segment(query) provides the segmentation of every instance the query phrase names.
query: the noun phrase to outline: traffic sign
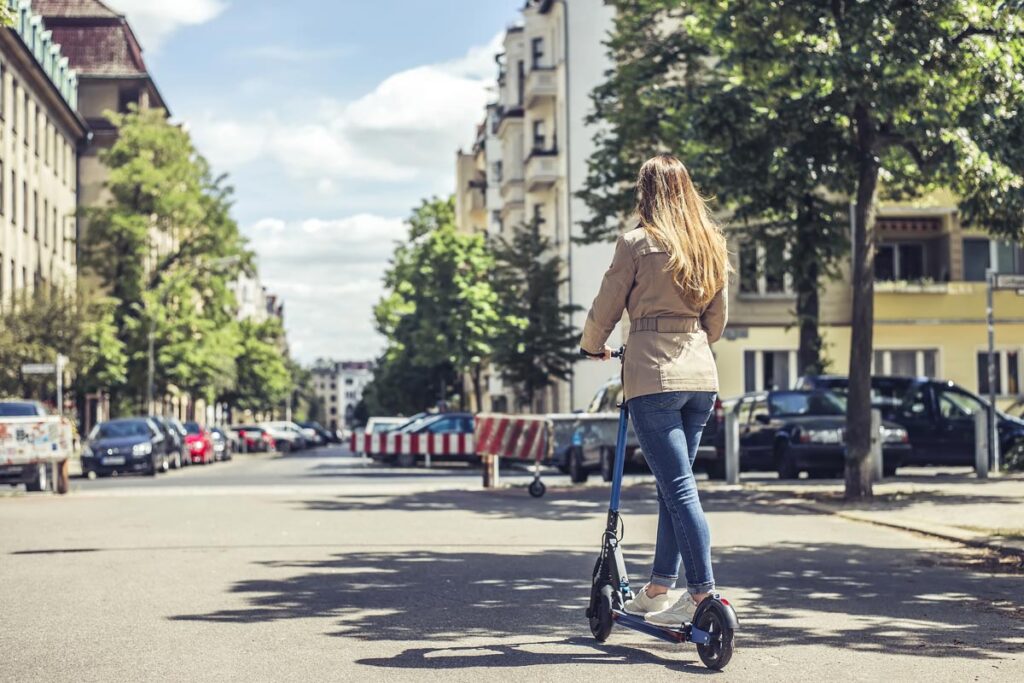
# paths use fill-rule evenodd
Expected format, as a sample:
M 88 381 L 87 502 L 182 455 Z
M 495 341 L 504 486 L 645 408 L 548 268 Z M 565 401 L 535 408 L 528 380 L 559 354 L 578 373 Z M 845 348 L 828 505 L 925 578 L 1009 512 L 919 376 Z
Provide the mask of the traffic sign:
M 27 375 L 30 374 L 52 374 L 56 372 L 56 368 L 55 364 L 49 363 L 37 363 L 35 364 L 23 364 L 21 368 L 22 373 Z
M 1016 274 L 996 274 L 994 285 L 996 289 L 1024 289 L 1024 275 Z

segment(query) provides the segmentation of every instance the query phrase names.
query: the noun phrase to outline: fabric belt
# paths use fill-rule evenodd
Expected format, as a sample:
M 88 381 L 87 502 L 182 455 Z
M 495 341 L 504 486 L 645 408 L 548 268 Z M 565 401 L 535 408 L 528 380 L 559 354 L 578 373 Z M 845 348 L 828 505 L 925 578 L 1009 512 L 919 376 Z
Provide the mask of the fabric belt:
M 694 315 L 687 317 L 657 317 L 641 318 L 631 321 L 630 333 L 649 331 L 667 333 L 689 333 L 701 331 L 700 319 Z

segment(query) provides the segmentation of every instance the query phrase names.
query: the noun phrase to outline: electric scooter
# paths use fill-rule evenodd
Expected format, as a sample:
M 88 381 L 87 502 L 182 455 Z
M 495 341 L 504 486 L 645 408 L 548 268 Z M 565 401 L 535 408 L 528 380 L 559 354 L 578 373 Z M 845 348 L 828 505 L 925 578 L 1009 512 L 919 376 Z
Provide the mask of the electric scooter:
M 628 421 L 627 407 L 624 403 L 620 406 L 610 504 L 600 554 L 594 567 L 590 600 L 586 613 L 593 636 L 600 642 L 605 642 L 615 623 L 675 644 L 691 642 L 695 644 L 701 661 L 710 669 L 721 670 L 732 658 L 734 634 L 739 625 L 734 609 L 726 599 L 714 592 L 696 607 L 691 623 L 682 623 L 677 627 L 663 627 L 646 622 L 643 617 L 629 614 L 624 611 L 624 604 L 633 597 L 620 545 L 623 537 L 623 528 L 619 514 L 620 497 L 625 459 L 625 451 Z M 613 358 L 623 359 L 625 346 L 611 354 Z M 595 356 L 585 351 L 581 349 L 581 356 Z

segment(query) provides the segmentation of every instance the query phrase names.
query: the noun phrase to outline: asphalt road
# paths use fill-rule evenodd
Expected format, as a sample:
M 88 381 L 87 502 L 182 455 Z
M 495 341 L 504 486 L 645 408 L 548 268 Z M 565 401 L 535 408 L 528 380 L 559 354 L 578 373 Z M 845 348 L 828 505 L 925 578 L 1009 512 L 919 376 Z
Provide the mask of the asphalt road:
M 0 681 L 212 680 L 223 681 L 304 680 L 418 681 L 436 671 L 442 680 L 596 680 L 599 676 L 658 681 L 705 673 L 692 647 L 667 645 L 618 629 L 603 646 L 591 640 L 583 615 L 589 574 L 602 528 L 607 489 L 599 484 L 569 490 L 552 477 L 547 497 L 532 500 L 520 487 L 492 493 L 478 490 L 479 473 L 461 468 L 404 471 L 379 468 L 334 450 L 283 457 L 252 456 L 148 479 L 77 480 L 72 495 L 21 494 L 0 496 Z M 737 606 L 741 621 L 738 649 L 722 680 L 1024 680 L 1024 575 L 988 574 L 952 544 L 794 509 L 769 494 L 706 486 L 703 495 L 713 531 L 715 569 L 721 588 Z M 635 483 L 624 491 L 625 548 L 636 578 L 647 569 L 657 512 L 649 483 Z

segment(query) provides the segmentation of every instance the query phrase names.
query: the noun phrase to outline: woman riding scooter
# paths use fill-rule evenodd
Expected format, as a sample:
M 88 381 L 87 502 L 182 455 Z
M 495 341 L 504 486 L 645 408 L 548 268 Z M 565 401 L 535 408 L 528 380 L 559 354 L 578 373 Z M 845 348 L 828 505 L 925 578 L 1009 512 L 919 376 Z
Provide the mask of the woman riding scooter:
M 710 346 L 722 336 L 727 317 L 726 284 L 729 268 L 725 236 L 713 220 L 682 162 L 669 155 L 659 155 L 642 164 L 636 186 L 636 210 L 640 225 L 618 238 L 612 262 L 591 307 L 581 339 L 581 350 L 600 360 L 609 360 L 612 351 L 605 343 L 626 309 L 631 327 L 623 363 L 623 395 L 643 453 L 656 480 L 659 508 L 656 550 L 650 579 L 646 586 L 624 605 L 624 611 L 655 625 L 669 627 L 689 622 L 696 606 L 714 591 L 709 529 L 698 495 L 692 468 L 703 428 L 712 413 L 718 388 L 718 372 Z M 673 603 L 667 592 L 676 585 L 682 562 L 688 592 Z

